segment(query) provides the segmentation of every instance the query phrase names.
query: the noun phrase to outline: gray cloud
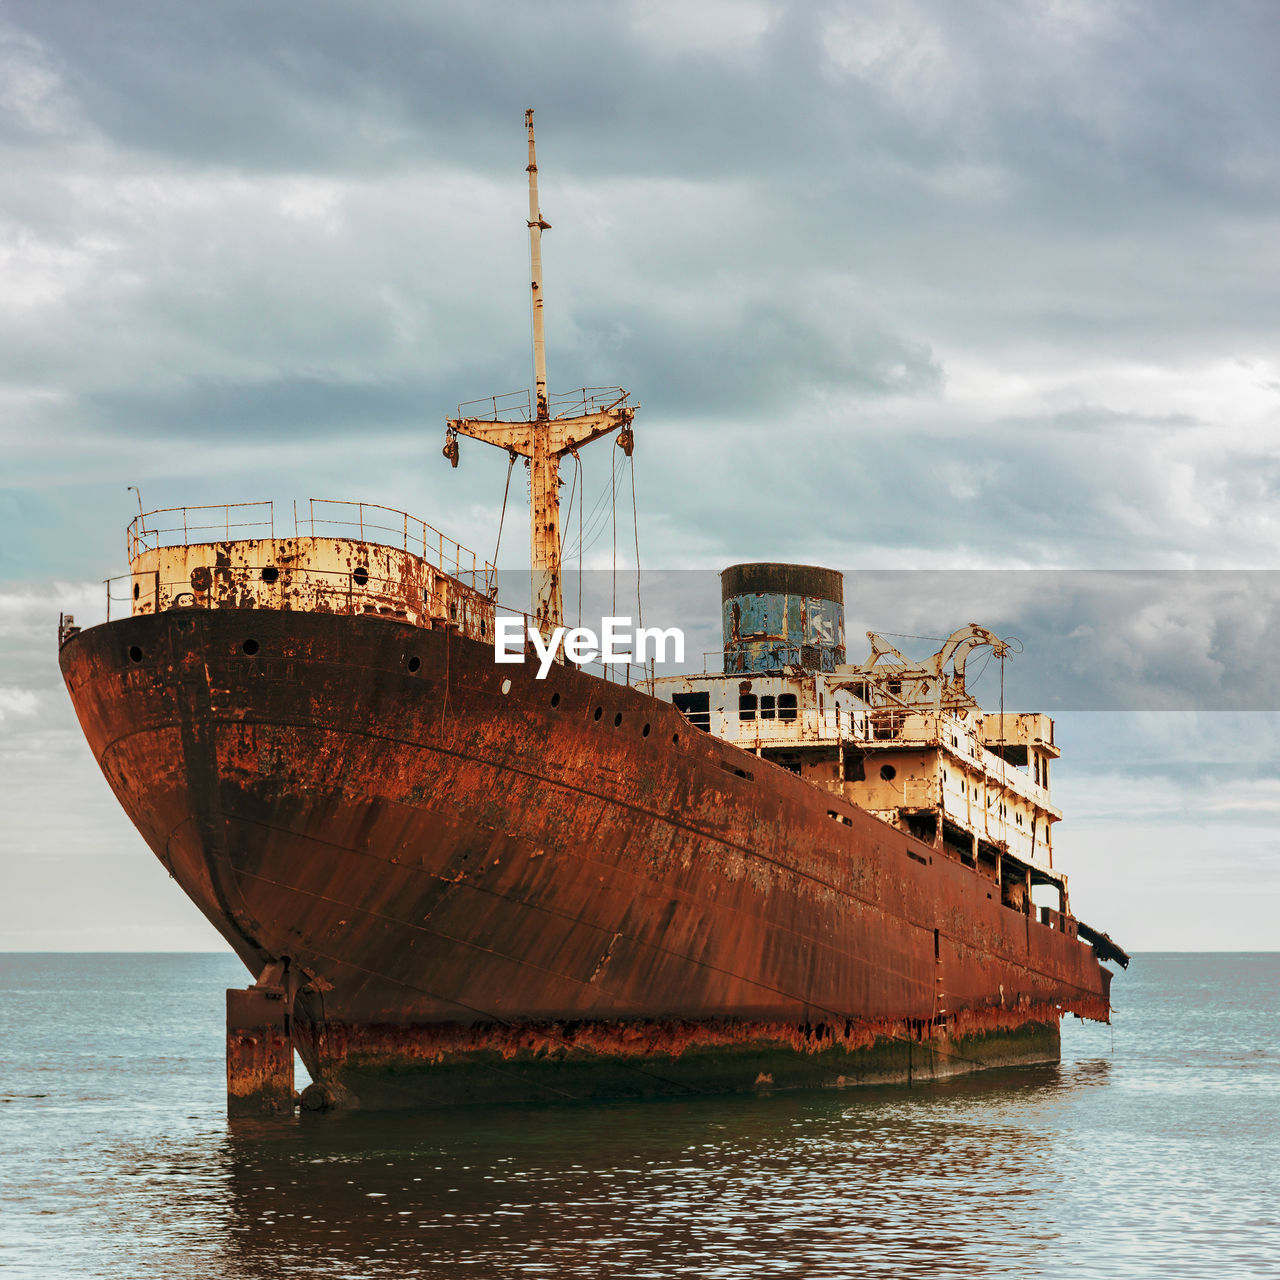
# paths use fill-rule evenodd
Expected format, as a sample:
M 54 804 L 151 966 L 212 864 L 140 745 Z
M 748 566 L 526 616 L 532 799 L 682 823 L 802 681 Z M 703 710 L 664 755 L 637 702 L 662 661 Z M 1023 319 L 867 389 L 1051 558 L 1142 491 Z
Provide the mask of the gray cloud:
M 812 560 L 852 569 L 1263 569 L 1280 553 L 1276 306 L 1280 23 L 1267 3 L 1006 4 L 903 0 L 501 5 L 220 0 L 218 4 L 9 0 L 0 15 L 0 431 L 4 449 L 0 574 L 19 598 L 44 590 L 28 641 L 36 654 L 57 612 L 49 583 L 118 573 L 136 483 L 149 507 L 266 497 L 353 496 L 408 509 L 491 555 L 506 462 L 470 444 L 456 473 L 438 455 L 444 418 L 460 400 L 529 384 L 523 108 L 538 107 L 552 386 L 624 383 L 641 402 L 635 472 L 645 566 L 706 569 L 749 558 Z M 1268 658 L 1276 611 L 1268 578 L 941 575 L 851 579 L 851 626 L 933 634 L 972 619 L 1019 632 L 1029 651 L 1008 673 L 1019 700 L 1052 706 L 1274 706 Z M 1219 790 L 1239 761 L 1229 813 L 1186 817 L 1201 832 L 1270 814 L 1270 741 L 1247 762 L 1220 736 L 1204 745 Z M 1099 796 L 1107 776 L 1169 808 L 1200 766 L 1155 755 L 1085 772 Z M 2 684 L 6 734 L 60 706 L 57 685 L 10 648 Z M 13 738 L 29 795 L 50 797 L 76 751 L 73 724 L 59 741 Z M 528 543 L 518 477 L 503 539 L 503 565 L 520 566 Z M 613 453 L 599 445 L 584 458 L 588 508 L 607 490 Z M 91 802 L 65 840 L 82 851 L 104 809 Z
M 1089 359 L 1170 360 L 1204 348 L 1206 330 L 1251 356 L 1270 305 L 1276 255 L 1260 213 L 1273 205 L 1275 175 L 1262 122 L 1273 96 L 1264 10 L 1162 12 L 1083 6 L 1062 14 L 995 6 L 764 6 L 756 37 L 630 6 L 483 7 L 207 5 L 196 14 L 161 5 L 14 7 L 8 56 L 22 71 L 14 116 L 28 131 L 11 142 L 13 233 L 39 304 L 5 335 L 13 372 L 111 417 L 123 394 L 139 399 L 130 430 L 164 430 L 170 398 L 199 400 L 211 384 L 247 399 L 319 377 L 348 382 L 386 422 L 385 380 L 447 402 L 528 376 L 520 282 L 519 107 L 533 94 L 544 114 L 544 195 L 564 249 L 550 250 L 553 370 L 618 368 L 654 410 L 791 419 L 814 388 L 845 392 L 852 404 L 896 393 L 922 401 L 896 431 L 949 422 L 958 444 L 985 430 L 939 396 L 949 362 L 973 348 L 1055 369 Z M 289 435 L 290 419 L 265 406 L 256 427 Z M 1051 420 L 1071 407 L 1038 405 Z

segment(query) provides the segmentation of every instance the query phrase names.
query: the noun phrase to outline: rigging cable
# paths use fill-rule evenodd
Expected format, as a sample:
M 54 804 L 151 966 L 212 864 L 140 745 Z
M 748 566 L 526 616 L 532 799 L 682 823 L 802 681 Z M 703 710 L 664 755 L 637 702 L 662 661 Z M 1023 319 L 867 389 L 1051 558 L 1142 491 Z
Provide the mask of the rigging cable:
M 633 528 L 635 544 L 636 571 L 637 611 L 637 629 L 642 628 L 643 624 L 642 598 L 641 587 L 641 569 L 638 530 L 638 521 L 634 466 L 634 456 L 629 458 L 633 511 Z M 653 661 L 653 666 L 650 672 L 650 694 L 653 695 L 653 681 L 656 675 L 656 646 Z M 643 670 L 643 657 L 641 664 Z
M 571 455 L 576 463 L 568 502 L 566 515 L 559 542 L 561 568 L 560 573 L 561 582 L 563 583 L 564 571 L 564 549 L 568 525 L 572 515 L 574 499 L 578 484 L 579 471 L 576 448 Z M 579 504 L 581 504 L 581 495 L 579 495 Z M 581 624 L 580 615 L 577 622 Z
M 582 553 L 594 546 L 603 530 L 607 509 L 604 504 L 610 490 L 606 486 L 601 492 L 591 511 L 586 517 L 585 540 L 581 530 L 577 547 L 569 549 L 569 554 Z M 620 468 L 623 460 L 619 458 L 615 465 Z
M 509 464 L 504 491 L 503 501 L 494 553 L 493 564 L 496 586 L 496 579 L 498 555 L 505 517 L 505 512 L 509 493 L 510 479 L 517 457 L 515 450 L 509 450 Z
M 583 495 L 580 493 L 578 509 L 579 513 L 578 566 L 578 625 L 581 626 L 582 618 L 583 559 L 582 546 Z M 581 463 L 575 454 L 575 461 L 579 474 L 581 474 Z M 581 486 L 585 485 L 584 479 Z
M 914 635 L 907 633 L 895 633 L 882 631 L 877 634 L 892 638 L 901 638 L 918 639 L 942 643 L 946 643 L 947 637 L 938 637 L 918 635 Z
M 572 514 L 574 499 L 577 484 L 578 474 L 576 466 L 571 486 L 571 490 L 567 505 L 567 516 L 565 522 L 566 528 Z M 560 539 L 560 550 L 562 561 L 564 557 L 566 532 L 562 531 Z M 575 464 L 577 461 L 576 454 L 570 456 L 574 456 Z
M 616 599 L 617 595 L 617 532 L 616 509 L 616 494 L 618 474 L 618 468 L 616 464 L 611 472 L 611 510 L 612 532 L 612 599 L 611 612 L 613 616 L 617 615 Z
M 970 679 L 966 676 L 966 689 L 970 691 L 979 683 L 992 658 L 993 654 L 989 652 L 982 667 L 978 672 L 976 676 Z
M 1000 776 L 1001 794 L 1000 803 L 1002 836 L 1007 846 L 1008 840 L 1006 808 L 1007 780 L 1006 759 L 1003 744 L 1007 742 L 1006 736 L 1004 679 L 1005 673 L 1005 656 L 1000 654 L 1000 732 L 1002 742 Z M 1030 915 L 1031 903 L 1027 902 L 1027 914 Z M 1030 885 L 1028 881 L 1028 896 L 1030 896 Z

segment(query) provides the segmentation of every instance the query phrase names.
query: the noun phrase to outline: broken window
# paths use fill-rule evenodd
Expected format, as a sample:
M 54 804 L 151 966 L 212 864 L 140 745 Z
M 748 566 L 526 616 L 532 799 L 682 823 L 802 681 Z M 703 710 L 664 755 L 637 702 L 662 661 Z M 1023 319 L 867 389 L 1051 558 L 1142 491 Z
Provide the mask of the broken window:
M 774 719 L 776 714 L 775 707 L 775 698 L 771 695 L 766 695 L 759 698 L 759 716 L 761 720 L 770 720 Z
M 706 732 L 710 732 L 710 692 L 694 692 L 673 694 L 672 701 L 676 708 L 683 713 L 690 724 Z
M 787 721 L 794 721 L 797 717 L 797 696 L 793 693 L 778 695 L 777 702 L 777 715 L 780 720 Z
M 874 738 L 881 740 L 886 740 L 898 737 L 903 727 L 905 720 L 904 713 L 895 710 L 873 712 L 871 716 L 871 725 Z
M 754 721 L 756 717 L 757 699 L 754 694 L 740 694 L 739 701 L 739 721 Z

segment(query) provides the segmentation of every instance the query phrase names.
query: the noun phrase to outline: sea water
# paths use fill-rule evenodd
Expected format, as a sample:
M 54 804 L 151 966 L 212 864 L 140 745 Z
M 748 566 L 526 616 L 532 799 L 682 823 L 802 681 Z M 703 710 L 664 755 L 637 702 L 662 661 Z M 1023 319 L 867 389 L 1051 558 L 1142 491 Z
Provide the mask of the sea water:
M 272 1123 L 224 1118 L 223 991 L 250 978 L 229 955 L 0 955 L 0 1275 L 103 1278 L 670 1277 L 1264 1277 L 1280 1276 L 1280 955 L 1145 954 L 1116 979 L 1114 1026 L 1065 1022 L 1062 1066 L 994 1072 L 945 1083 L 853 1090 L 371 1115 L 304 1116 Z

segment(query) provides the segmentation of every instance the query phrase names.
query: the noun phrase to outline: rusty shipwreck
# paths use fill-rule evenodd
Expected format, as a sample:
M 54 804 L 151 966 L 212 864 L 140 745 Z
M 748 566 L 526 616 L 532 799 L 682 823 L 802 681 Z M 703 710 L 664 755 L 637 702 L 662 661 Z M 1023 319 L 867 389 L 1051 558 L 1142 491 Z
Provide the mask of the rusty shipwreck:
M 85 735 L 114 792 L 152 850 L 257 979 L 227 997 L 228 1104 L 234 1113 L 291 1110 L 295 1047 L 312 1078 L 306 1105 L 419 1106 L 899 1081 L 1057 1058 L 1062 1014 L 1109 1018 L 1109 960 L 1128 963 L 1121 949 L 1074 918 L 1053 849 L 1053 724 L 1045 715 L 985 714 L 965 688 L 965 659 L 981 645 L 1002 656 L 1003 641 L 978 626 L 961 627 L 930 661 L 914 662 L 875 636 L 866 662 L 846 663 L 841 575 L 808 565 L 738 564 L 721 575 L 724 657 L 717 673 L 611 680 L 564 661 L 539 680 L 534 666 L 495 663 L 493 569 L 423 521 L 370 504 L 313 503 L 280 530 L 271 507 L 184 508 L 138 516 L 128 531 L 130 616 L 80 631 L 68 617 L 59 624 L 60 666 Z M 450 420 L 444 453 L 456 464 L 459 436 L 482 439 L 529 461 L 534 627 L 551 630 L 561 621 L 559 460 L 603 436 L 631 450 L 634 407 L 623 391 L 549 397 L 543 358 L 540 235 L 532 120 L 527 118 L 536 391 L 523 415 L 493 400 L 487 413 Z

